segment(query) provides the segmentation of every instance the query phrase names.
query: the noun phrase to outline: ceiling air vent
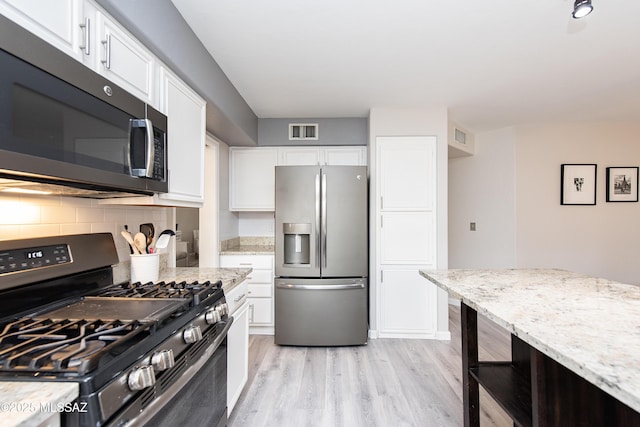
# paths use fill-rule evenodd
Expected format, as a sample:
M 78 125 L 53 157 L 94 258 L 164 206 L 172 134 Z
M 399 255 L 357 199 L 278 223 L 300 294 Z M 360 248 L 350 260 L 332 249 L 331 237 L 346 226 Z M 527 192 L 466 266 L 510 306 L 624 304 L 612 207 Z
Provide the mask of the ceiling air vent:
M 455 141 L 461 144 L 466 144 L 466 142 L 467 136 L 465 132 L 457 128 L 455 128 L 454 133 L 454 137 Z
M 289 140 L 318 140 L 318 124 L 306 123 L 301 123 L 297 124 L 289 124 Z

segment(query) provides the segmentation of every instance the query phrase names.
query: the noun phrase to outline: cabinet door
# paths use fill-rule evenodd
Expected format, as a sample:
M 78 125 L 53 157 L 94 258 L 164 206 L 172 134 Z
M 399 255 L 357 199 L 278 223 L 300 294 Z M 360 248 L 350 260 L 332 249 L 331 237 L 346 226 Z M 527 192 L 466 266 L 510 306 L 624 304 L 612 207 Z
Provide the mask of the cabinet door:
M 246 303 L 233 313 L 234 321 L 228 332 L 227 352 L 227 406 L 230 415 L 248 379 L 248 347 L 249 325 L 249 304 Z
M 114 21 L 98 11 L 97 18 L 97 49 L 100 59 L 96 70 L 107 78 L 144 101 L 157 106 L 154 98 L 153 87 L 155 62 L 151 53 L 140 43 L 132 37 Z
M 288 148 L 279 148 L 279 160 L 278 165 L 321 165 L 321 150 L 316 148 L 306 147 L 294 147 Z
M 82 0 L 0 0 L 0 13 L 67 54 L 81 61 L 83 56 L 80 46 L 82 36 L 81 21 L 82 15 Z
M 418 274 L 418 267 L 413 268 L 384 268 L 381 273 L 381 291 L 380 296 L 381 314 L 380 337 L 400 337 L 407 336 L 429 338 L 435 334 L 436 316 L 436 287 Z
M 173 200 L 199 202 L 204 201 L 204 175 L 205 125 L 206 121 L 205 114 L 206 104 L 204 100 L 192 90 L 175 75 L 163 67 L 160 71 L 161 91 L 161 110 L 168 116 L 168 145 L 169 193 L 161 195 L 160 198 Z
M 249 298 L 249 323 L 253 326 L 273 326 L 273 317 L 272 298 Z
M 378 138 L 378 151 L 379 177 L 382 210 L 429 210 L 433 209 L 435 197 L 435 138 L 428 137 L 420 138 L 403 137 L 405 138 Z
M 385 264 L 419 264 L 429 268 L 435 267 L 434 263 L 435 255 L 435 228 L 433 212 L 385 212 L 381 214 L 380 243 L 380 263 Z
M 230 211 L 274 211 L 275 207 L 274 199 L 275 193 L 275 167 L 277 163 L 278 150 L 269 148 L 251 149 L 235 148 L 230 148 L 230 175 L 229 180 L 230 190 Z
M 329 165 L 356 165 L 365 166 L 367 165 L 366 152 L 366 147 L 336 147 L 334 148 L 328 148 L 324 150 L 324 164 Z

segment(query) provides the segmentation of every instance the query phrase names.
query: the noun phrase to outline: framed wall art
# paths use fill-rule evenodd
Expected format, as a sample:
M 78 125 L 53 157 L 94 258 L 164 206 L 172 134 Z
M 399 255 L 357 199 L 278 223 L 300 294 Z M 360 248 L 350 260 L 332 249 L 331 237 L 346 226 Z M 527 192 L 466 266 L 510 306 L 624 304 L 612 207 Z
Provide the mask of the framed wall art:
M 606 198 L 607 202 L 638 202 L 638 167 L 608 167 L 606 170 Z
M 596 205 L 596 182 L 597 164 L 561 164 L 561 205 Z

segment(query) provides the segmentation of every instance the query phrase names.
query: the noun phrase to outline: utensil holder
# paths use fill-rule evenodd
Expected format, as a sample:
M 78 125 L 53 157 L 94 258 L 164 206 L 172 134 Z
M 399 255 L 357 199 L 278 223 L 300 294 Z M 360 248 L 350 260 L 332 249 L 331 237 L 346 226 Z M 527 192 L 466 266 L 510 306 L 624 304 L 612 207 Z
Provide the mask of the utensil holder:
M 131 254 L 131 283 L 140 282 L 142 283 L 155 282 L 159 279 L 159 262 L 160 254 L 154 253 L 156 254 Z

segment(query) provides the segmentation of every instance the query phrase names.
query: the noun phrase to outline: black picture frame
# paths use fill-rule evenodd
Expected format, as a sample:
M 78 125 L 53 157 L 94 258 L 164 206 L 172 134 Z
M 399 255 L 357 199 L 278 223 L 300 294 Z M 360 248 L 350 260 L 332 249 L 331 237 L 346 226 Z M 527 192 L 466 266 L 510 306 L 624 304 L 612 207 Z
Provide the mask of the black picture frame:
M 596 205 L 597 171 L 597 164 L 561 164 L 561 205 Z
M 638 202 L 638 167 L 633 166 L 631 167 L 606 167 L 606 202 Z

